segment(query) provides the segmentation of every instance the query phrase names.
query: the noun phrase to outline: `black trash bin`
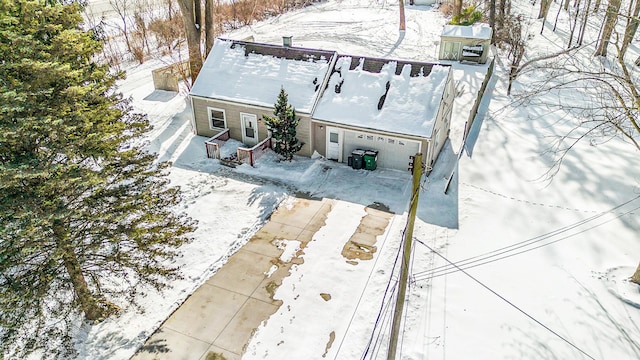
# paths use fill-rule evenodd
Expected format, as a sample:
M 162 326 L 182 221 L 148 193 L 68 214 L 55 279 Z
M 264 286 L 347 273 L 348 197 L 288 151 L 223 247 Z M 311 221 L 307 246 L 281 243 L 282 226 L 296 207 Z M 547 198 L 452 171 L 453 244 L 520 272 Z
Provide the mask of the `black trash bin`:
M 351 155 L 352 159 L 352 168 L 355 169 L 362 169 L 364 165 L 364 159 L 365 151 L 360 149 L 355 149 L 357 150 L 352 151 Z
M 364 168 L 367 170 L 375 170 L 377 167 L 377 157 L 378 151 L 374 150 L 366 150 L 363 157 L 364 163 Z

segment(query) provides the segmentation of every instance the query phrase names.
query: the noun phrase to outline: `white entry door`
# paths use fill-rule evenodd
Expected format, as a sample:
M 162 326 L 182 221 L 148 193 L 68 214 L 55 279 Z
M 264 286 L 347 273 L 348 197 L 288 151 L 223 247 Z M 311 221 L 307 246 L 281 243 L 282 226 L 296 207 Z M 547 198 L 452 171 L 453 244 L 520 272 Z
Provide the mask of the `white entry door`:
M 326 159 L 341 161 L 340 156 L 342 140 L 342 132 L 337 128 L 327 127 L 326 150 Z
M 242 140 L 244 144 L 250 146 L 255 146 L 258 142 L 258 136 L 257 117 L 255 114 L 251 114 L 241 113 Z

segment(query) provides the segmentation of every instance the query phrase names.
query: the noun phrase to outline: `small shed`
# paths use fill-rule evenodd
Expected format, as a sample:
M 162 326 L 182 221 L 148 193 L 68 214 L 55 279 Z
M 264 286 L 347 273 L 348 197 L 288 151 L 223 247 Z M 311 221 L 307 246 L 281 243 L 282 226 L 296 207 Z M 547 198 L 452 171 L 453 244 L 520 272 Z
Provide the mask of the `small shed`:
M 441 35 L 439 58 L 441 60 L 447 60 L 470 61 L 485 64 L 487 59 L 492 36 L 492 29 L 488 24 L 476 23 L 476 24 L 467 26 L 457 25 L 445 25 Z

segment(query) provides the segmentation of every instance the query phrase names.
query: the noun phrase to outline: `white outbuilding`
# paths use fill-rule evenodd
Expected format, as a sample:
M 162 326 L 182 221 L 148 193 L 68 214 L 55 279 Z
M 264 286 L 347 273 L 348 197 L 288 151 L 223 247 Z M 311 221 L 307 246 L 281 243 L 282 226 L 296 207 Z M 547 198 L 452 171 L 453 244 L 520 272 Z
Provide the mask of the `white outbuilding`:
M 457 25 L 445 25 L 441 35 L 439 59 L 444 60 L 449 60 L 468 61 L 486 64 L 492 37 L 492 29 L 488 24 L 480 23 L 467 26 Z

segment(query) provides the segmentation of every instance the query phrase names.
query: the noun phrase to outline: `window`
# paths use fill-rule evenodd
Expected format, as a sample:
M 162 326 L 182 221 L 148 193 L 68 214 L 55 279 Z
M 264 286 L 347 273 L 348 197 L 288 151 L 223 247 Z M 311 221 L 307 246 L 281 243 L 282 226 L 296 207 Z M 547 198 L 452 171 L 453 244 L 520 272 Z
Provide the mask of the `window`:
M 335 132 L 330 132 L 329 134 L 330 138 L 330 142 L 333 143 L 338 143 L 339 141 L 339 134 Z
M 226 124 L 225 111 L 221 109 L 212 108 L 208 108 L 208 110 L 210 126 L 212 129 L 226 129 Z
M 245 131 L 245 136 L 249 138 L 254 138 L 255 136 L 255 130 L 252 126 L 252 124 L 253 123 L 249 122 L 246 124 Z

